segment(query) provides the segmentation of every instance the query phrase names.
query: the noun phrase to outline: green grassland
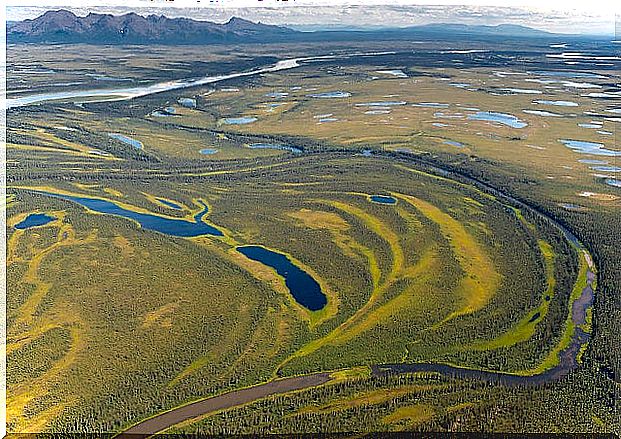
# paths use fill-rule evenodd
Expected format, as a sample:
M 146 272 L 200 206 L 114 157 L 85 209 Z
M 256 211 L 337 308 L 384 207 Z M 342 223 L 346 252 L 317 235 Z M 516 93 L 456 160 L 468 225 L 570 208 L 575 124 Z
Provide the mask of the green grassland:
M 619 346 L 614 330 L 618 292 L 619 190 L 604 184 L 559 138 L 599 141 L 614 149 L 614 142 L 576 124 L 589 117 L 546 118 L 521 112 L 542 95 L 492 95 L 491 88 L 525 86 L 513 77 L 494 76 L 495 68 L 443 69 L 395 64 L 411 77 L 395 78 L 376 72 L 387 67 L 374 63 L 310 64 L 291 70 L 185 90 L 170 91 L 125 102 L 83 104 L 60 103 L 13 110 L 7 117 L 8 199 L 7 283 L 8 429 L 12 432 L 63 431 L 119 431 L 143 419 L 188 402 L 281 377 L 340 369 L 338 379 L 316 388 L 268 398 L 175 427 L 174 432 L 224 434 L 317 431 L 441 430 L 532 431 L 613 431 L 620 426 L 610 399 L 614 392 L 612 352 Z M 533 376 L 555 366 L 574 331 L 570 309 L 585 285 L 588 259 L 554 224 L 474 184 L 474 179 L 505 192 L 565 225 L 584 243 L 597 267 L 596 302 L 588 317 L 592 341 L 582 349 L 580 369 L 559 381 L 528 389 L 427 374 L 380 377 L 359 372 L 367 366 L 384 363 L 436 362 L 483 370 Z M 80 71 L 125 75 L 144 82 L 214 72 L 218 63 L 243 68 L 245 61 L 219 46 L 202 55 L 203 67 L 171 55 L 171 48 L 159 47 L 129 59 L 124 48 L 106 48 L 88 64 L 83 46 L 71 46 L 62 60 L 52 60 L 38 48 L 19 46 L 10 55 L 63 71 L 63 81 Z M 110 200 L 132 211 L 189 220 L 207 204 L 207 221 L 225 235 L 179 238 L 147 230 L 129 219 L 97 213 L 32 189 Z M 329 303 L 321 311 L 310 311 L 297 303 L 277 272 L 238 253 L 236 246 L 253 244 L 285 254 L 318 282 Z M 520 129 L 463 118 L 439 119 L 434 112 L 468 112 L 465 107 L 514 114 L 529 125 Z M 32 212 L 46 212 L 57 220 L 25 231 L 13 227 Z M 355 104 L 407 100 L 407 105 L 390 106 L 390 114 L 364 114 L 372 108 Z M 270 46 L 253 49 L 254 62 L 262 65 L 283 54 Z M 585 110 L 604 112 L 605 104 L 576 94 L 571 96 Z M 125 134 L 144 143 L 140 151 L 107 136 L 111 132 Z M 315 99 L 308 94 L 339 90 L 352 93 L 345 99 Z M 293 146 L 303 152 L 248 148 L 253 142 Z M 224 117 L 256 116 L 256 123 L 227 126 Z M 411 106 L 418 102 L 450 102 L 449 109 Z M 175 117 L 154 117 L 152 111 L 173 105 Z M 196 98 L 195 110 L 176 104 L 180 97 Z M 395 204 L 374 203 L 370 195 L 393 196 Z M 287 58 L 302 54 L 307 46 L 288 47 Z M 448 82 L 468 82 L 476 91 L 451 86 Z M 558 203 L 578 203 L 583 210 L 567 210 Z M 321 123 L 317 116 L 329 114 L 338 121 Z M 216 148 L 216 155 L 200 155 L 203 148 Z M 289 93 L 279 100 L 265 95 L 274 92 Z M 444 140 L 460 141 L 464 148 L 445 145 Z M 558 91 L 545 98 L 563 99 Z M 161 200 L 179 204 L 175 210 Z M 614 130 L 608 120 L 602 129 Z

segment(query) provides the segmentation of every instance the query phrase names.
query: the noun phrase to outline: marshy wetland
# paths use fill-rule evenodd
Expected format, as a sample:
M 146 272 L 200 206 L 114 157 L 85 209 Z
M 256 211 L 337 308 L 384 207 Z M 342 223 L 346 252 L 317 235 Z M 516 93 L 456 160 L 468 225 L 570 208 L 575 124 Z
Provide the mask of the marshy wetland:
M 621 426 L 614 414 L 615 366 L 611 354 L 621 348 L 614 326 L 620 293 L 621 150 L 615 135 L 618 124 L 618 60 L 599 61 L 613 48 L 585 40 L 566 43 L 594 58 L 567 58 L 547 40 L 534 39 L 514 50 L 510 44 L 483 43 L 399 42 L 250 45 L 242 58 L 229 46 L 187 48 L 184 56 L 173 46 L 150 46 L 130 57 L 130 47 L 100 46 L 98 57 L 85 65 L 90 47 L 68 44 L 61 55 L 39 45 L 8 45 L 7 172 L 7 283 L 8 429 L 12 432 L 79 430 L 121 432 L 146 419 L 197 400 L 228 395 L 205 404 L 197 419 L 169 416 L 168 432 L 219 434 L 410 430 L 439 431 L 617 431 Z M 571 418 L 576 428 L 558 423 Z

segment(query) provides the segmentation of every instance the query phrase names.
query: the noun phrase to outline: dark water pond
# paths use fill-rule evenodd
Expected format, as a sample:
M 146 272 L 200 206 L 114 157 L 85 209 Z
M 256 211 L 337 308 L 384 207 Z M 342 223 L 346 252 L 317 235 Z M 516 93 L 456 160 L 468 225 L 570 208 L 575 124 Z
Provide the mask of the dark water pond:
M 47 192 L 37 191 L 39 193 L 77 203 L 84 207 L 96 212 L 118 216 L 136 221 L 140 224 L 142 228 L 162 233 L 168 235 L 180 237 L 193 237 L 206 235 L 219 236 L 223 236 L 222 232 L 216 228 L 201 221 L 208 210 L 207 205 L 203 203 L 204 209 L 195 215 L 194 221 L 180 218 L 170 218 L 148 213 L 141 213 L 126 209 L 111 201 L 100 199 L 59 194 L 55 194 Z
M 56 219 L 54 217 L 44 214 L 33 213 L 28 215 L 24 220 L 15 225 L 15 228 L 21 230 L 44 225 Z
M 381 195 L 372 195 L 368 198 L 373 202 L 384 204 L 396 204 L 397 200 L 394 197 Z
M 312 311 L 321 310 L 327 303 L 327 298 L 323 293 L 319 284 L 307 273 L 292 263 L 287 256 L 270 250 L 260 246 L 251 245 L 237 247 L 238 251 L 248 258 L 259 262 L 275 269 L 278 274 L 284 278 L 286 286 L 290 291 L 294 298 L 299 304 Z

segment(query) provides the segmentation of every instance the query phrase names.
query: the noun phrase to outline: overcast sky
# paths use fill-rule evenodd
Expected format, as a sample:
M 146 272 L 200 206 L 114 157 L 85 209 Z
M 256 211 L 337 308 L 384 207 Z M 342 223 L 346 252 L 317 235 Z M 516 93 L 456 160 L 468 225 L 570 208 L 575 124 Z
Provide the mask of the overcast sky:
M 160 0 L 107 0 L 103 1 L 67 0 L 59 4 L 59 0 L 8 0 L 7 20 L 19 20 L 36 17 L 49 9 L 68 9 L 79 15 L 85 15 L 91 12 L 121 14 L 133 11 L 142 15 L 154 14 L 223 22 L 234 16 L 270 24 L 278 24 L 306 30 L 337 27 L 368 27 L 372 26 L 397 27 L 444 22 L 494 25 L 504 23 L 518 24 L 559 33 L 615 34 L 615 20 L 621 20 L 621 15 L 615 14 L 621 1 L 593 0 L 589 1 L 557 0 L 508 0 L 502 1 L 480 0 L 456 0 L 463 5 L 448 5 L 452 0 L 435 0 L 433 6 L 422 0 L 357 0 L 355 6 L 339 0 L 291 0 L 286 3 L 269 0 L 203 0 L 203 4 L 196 0 L 177 0 L 173 3 Z M 500 4 L 513 6 L 496 6 Z

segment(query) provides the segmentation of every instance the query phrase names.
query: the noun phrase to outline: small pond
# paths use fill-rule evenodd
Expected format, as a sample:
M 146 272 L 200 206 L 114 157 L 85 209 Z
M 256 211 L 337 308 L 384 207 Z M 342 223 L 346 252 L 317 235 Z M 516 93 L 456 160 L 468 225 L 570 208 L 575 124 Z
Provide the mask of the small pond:
M 443 143 L 445 144 L 459 148 L 463 148 L 465 145 L 459 142 L 451 140 L 444 140 Z
M 575 107 L 579 106 L 579 104 L 571 101 L 557 100 L 535 100 L 534 103 L 539 104 L 545 105 L 560 106 L 571 107 Z
M 579 153 L 595 155 L 606 156 L 621 156 L 621 151 L 610 150 L 605 148 L 604 144 L 592 142 L 576 140 L 564 139 L 560 139 L 559 141 L 574 151 Z
M 408 78 L 407 74 L 406 74 L 401 70 L 396 69 L 394 70 L 379 70 L 375 72 L 377 73 L 391 75 L 400 78 Z
M 408 103 L 404 101 L 377 101 L 379 102 L 375 102 L 361 103 L 355 104 L 355 106 L 360 107 L 381 107 L 400 106 L 405 105 Z
M 390 196 L 380 195 L 369 195 L 369 200 L 376 203 L 393 205 L 397 203 L 397 201 L 394 197 Z
M 563 117 L 563 115 L 562 114 L 545 111 L 539 110 L 523 110 L 524 113 L 534 115 L 545 117 Z
M 23 220 L 14 226 L 16 227 L 14 228 L 22 230 L 45 225 L 56 219 L 53 217 L 46 214 L 38 213 L 31 213 Z
M 485 121 L 496 122 L 509 126 L 513 128 L 525 128 L 528 124 L 522 121 L 515 116 L 509 114 L 494 112 L 480 111 L 474 114 L 468 115 L 468 119 L 471 120 Z
M 108 133 L 108 136 L 115 139 L 132 146 L 137 149 L 141 149 L 144 147 L 143 146 L 142 142 L 122 134 L 116 133 Z
M 309 97 L 316 98 L 344 98 L 351 97 L 351 93 L 342 91 L 335 91 L 331 92 L 317 93 L 308 95 Z
M 240 125 L 252 123 L 258 120 L 256 117 L 234 117 L 230 118 L 226 118 L 222 120 L 225 124 L 234 125 Z
M 180 98 L 179 100 L 178 98 L 178 103 L 184 107 L 189 108 L 196 108 L 197 105 L 196 100 L 197 99 L 189 98 Z

